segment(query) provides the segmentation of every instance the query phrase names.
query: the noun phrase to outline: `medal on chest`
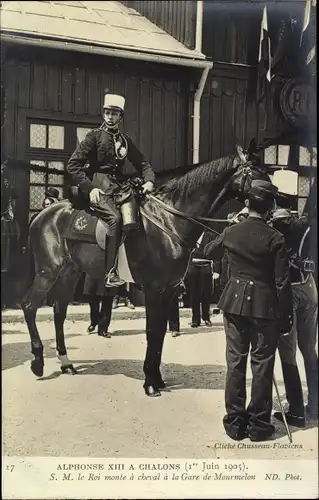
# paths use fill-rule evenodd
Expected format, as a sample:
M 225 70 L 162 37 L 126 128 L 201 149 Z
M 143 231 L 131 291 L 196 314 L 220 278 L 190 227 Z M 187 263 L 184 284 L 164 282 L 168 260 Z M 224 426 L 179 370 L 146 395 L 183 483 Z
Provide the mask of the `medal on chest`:
M 115 155 L 117 159 L 122 160 L 126 158 L 128 151 L 128 146 L 126 138 L 121 134 L 120 133 L 113 136 L 114 145 Z

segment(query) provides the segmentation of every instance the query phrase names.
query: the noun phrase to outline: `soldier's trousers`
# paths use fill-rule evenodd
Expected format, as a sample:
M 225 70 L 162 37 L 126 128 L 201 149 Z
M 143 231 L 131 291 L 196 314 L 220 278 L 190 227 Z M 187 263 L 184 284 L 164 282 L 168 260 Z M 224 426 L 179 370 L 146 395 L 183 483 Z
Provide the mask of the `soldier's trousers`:
M 119 191 L 120 187 L 118 183 L 112 179 L 112 177 L 106 174 L 100 173 L 94 174 L 92 182 L 93 186 L 103 190 L 105 194 L 100 196 L 100 201 L 96 204 L 92 205 L 97 216 L 99 217 L 107 223 L 109 228 L 108 235 L 106 239 L 106 271 L 110 271 L 113 266 L 114 268 L 120 242 L 121 232 L 121 215 L 115 203 L 115 194 Z
M 201 317 L 203 321 L 209 321 L 210 317 L 210 306 L 212 290 L 212 275 L 210 263 L 198 264 L 192 263 L 189 270 L 188 279 L 191 300 L 192 314 L 192 322 L 199 324 L 201 323 Z
M 308 390 L 308 406 L 311 412 L 318 412 L 318 358 L 316 350 L 316 345 L 318 326 L 318 296 L 316 284 L 313 277 L 310 275 L 306 283 L 296 284 L 292 285 L 294 317 L 293 327 L 289 335 L 280 338 L 279 349 L 285 383 L 286 395 L 291 410 L 295 415 L 303 416 L 303 402 L 301 385 L 296 357 L 297 347 L 297 343 L 303 357 Z
M 226 349 L 227 373 L 225 394 L 226 412 L 223 423 L 227 434 L 234 439 L 241 439 L 247 429 L 249 435 L 262 439 L 268 437 L 271 427 L 270 421 L 272 406 L 272 392 L 275 355 L 279 337 L 279 329 L 275 320 L 270 320 L 240 316 L 224 312 L 224 324 L 226 335 Z M 252 376 L 251 391 L 251 401 L 246 409 L 246 373 L 249 348 L 250 350 Z
M 99 334 L 100 332 L 104 333 L 107 332 L 110 324 L 112 313 L 112 308 L 113 296 L 106 296 L 104 297 L 97 297 L 91 298 L 89 303 L 90 307 L 90 321 L 93 326 L 99 325 Z
M 169 310 L 168 324 L 170 333 L 171 332 L 179 332 L 180 330 L 179 306 L 179 294 L 176 294 L 172 299 Z

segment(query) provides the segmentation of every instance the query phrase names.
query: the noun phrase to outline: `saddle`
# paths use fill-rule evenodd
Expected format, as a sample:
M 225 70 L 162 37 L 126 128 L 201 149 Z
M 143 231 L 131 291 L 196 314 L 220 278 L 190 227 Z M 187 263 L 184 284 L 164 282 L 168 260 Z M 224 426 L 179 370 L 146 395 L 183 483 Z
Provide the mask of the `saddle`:
M 71 216 L 68 225 L 64 230 L 63 237 L 70 240 L 75 240 L 94 244 L 98 244 L 101 248 L 105 249 L 105 237 L 108 232 L 108 224 L 95 215 L 93 210 L 77 186 L 70 187 L 70 194 L 69 198 L 74 209 L 74 213 Z M 131 233 L 139 229 L 140 223 L 139 202 L 138 197 L 140 196 L 139 189 L 141 183 L 140 179 L 131 179 L 122 186 L 120 191 L 116 195 L 116 203 L 122 215 L 122 230 L 124 235 Z

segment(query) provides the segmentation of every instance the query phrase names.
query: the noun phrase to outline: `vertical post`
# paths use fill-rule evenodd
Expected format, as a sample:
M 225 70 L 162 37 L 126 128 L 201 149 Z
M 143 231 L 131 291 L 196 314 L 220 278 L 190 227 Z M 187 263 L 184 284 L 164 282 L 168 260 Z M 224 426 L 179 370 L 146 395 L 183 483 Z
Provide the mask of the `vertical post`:
M 195 50 L 199 52 L 203 51 L 202 50 L 202 42 L 203 22 L 203 2 L 202 0 L 198 0 L 197 2 L 196 19 L 196 31 L 195 46 Z
M 193 164 L 199 163 L 199 153 L 200 131 L 200 104 L 202 95 L 210 68 L 208 65 L 203 71 L 194 97 L 193 120 Z

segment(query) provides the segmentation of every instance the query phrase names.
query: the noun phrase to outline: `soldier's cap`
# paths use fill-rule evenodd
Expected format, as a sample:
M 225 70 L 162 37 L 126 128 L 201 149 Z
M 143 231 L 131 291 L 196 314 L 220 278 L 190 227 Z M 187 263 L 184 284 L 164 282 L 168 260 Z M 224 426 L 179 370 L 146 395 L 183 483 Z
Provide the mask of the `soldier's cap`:
M 284 219 L 289 218 L 291 217 L 291 213 L 287 210 L 285 209 L 279 208 L 275 210 L 272 215 L 272 220 Z
M 103 107 L 104 109 L 108 108 L 112 108 L 119 109 L 124 112 L 125 100 L 126 99 L 122 96 L 113 94 L 106 94 L 104 98 L 104 102 Z
M 270 182 L 269 181 L 261 180 L 257 179 L 252 181 L 251 186 L 249 192 L 249 197 L 258 197 L 264 200 L 266 199 L 273 198 L 275 197 L 278 191 L 278 188 Z
M 59 197 L 59 190 L 55 188 L 51 187 L 47 187 L 49 188 L 45 191 L 45 196 L 48 197 L 54 198 L 58 199 Z

